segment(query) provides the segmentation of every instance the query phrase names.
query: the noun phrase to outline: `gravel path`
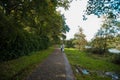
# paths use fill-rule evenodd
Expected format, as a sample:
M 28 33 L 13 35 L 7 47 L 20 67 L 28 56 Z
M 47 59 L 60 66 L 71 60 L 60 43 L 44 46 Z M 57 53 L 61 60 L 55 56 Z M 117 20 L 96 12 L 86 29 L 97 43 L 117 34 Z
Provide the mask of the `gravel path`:
M 44 61 L 42 61 L 44 62 L 40 64 L 37 69 L 33 71 L 31 75 L 26 79 L 28 80 L 75 80 L 74 77 L 73 73 L 72 72 L 71 68 L 65 54 L 63 53 L 61 53 L 60 49 L 56 48 L 54 52 Z

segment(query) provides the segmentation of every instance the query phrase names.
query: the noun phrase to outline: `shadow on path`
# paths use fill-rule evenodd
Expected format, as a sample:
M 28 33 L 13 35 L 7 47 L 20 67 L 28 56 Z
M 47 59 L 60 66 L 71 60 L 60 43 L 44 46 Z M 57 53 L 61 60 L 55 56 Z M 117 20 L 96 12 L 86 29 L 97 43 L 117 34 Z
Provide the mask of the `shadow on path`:
M 72 70 L 67 59 L 65 54 L 63 52 L 62 54 L 59 48 L 56 48 L 54 52 L 44 61 L 42 61 L 44 62 L 40 64 L 37 69 L 33 71 L 31 75 L 26 79 L 29 80 L 75 80 L 74 77 L 73 72 L 72 74 Z

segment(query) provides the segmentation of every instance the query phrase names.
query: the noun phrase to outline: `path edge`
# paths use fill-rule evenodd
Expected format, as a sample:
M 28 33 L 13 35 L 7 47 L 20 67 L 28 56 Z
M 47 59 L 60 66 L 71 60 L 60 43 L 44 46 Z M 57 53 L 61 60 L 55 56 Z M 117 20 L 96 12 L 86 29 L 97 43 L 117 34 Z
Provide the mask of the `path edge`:
M 64 58 L 65 64 L 66 76 L 66 80 L 75 80 L 75 78 L 73 74 L 73 72 L 71 66 L 72 65 L 70 65 L 65 53 L 62 53 Z

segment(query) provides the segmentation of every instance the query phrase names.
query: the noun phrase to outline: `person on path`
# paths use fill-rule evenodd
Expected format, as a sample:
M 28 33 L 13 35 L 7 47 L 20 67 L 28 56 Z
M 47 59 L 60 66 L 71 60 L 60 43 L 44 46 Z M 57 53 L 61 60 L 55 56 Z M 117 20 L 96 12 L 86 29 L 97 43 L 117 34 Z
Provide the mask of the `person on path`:
M 61 47 L 61 52 L 64 52 L 64 44 L 62 44 Z
M 37 66 L 37 68 L 32 71 L 33 72 L 29 74 L 25 79 L 26 80 L 75 80 L 75 77 L 74 77 L 72 69 L 67 58 L 65 54 L 59 54 L 61 53 L 60 49 L 56 48 L 54 52 L 49 56 L 41 63 Z

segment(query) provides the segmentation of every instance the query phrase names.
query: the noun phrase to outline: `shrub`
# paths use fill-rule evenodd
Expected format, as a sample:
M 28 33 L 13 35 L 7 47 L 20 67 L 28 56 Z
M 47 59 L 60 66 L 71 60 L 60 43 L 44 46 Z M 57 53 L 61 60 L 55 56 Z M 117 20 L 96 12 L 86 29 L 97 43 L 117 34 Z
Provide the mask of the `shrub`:
M 115 54 L 113 59 L 113 63 L 118 64 L 120 64 L 120 54 Z

